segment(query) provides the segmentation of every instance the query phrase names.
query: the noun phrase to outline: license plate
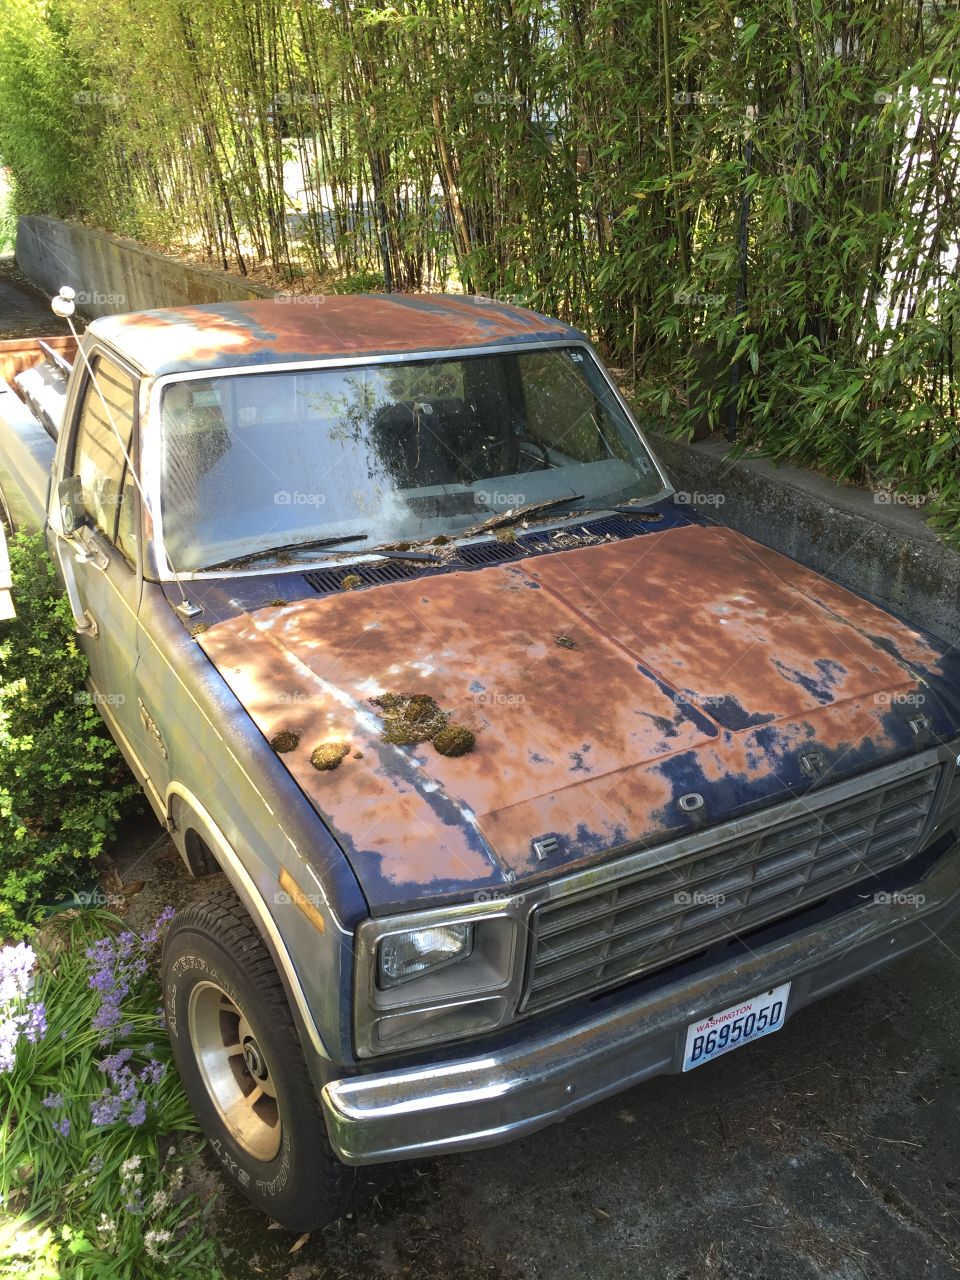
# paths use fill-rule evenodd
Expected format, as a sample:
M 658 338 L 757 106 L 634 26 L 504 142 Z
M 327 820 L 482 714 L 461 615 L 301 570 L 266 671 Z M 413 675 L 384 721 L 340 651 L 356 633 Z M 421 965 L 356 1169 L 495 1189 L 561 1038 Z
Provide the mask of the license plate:
M 747 1043 L 779 1030 L 783 1026 L 790 987 L 789 982 L 755 997 L 743 1001 L 722 1011 L 698 1020 L 688 1026 L 682 1069 L 685 1073 Z

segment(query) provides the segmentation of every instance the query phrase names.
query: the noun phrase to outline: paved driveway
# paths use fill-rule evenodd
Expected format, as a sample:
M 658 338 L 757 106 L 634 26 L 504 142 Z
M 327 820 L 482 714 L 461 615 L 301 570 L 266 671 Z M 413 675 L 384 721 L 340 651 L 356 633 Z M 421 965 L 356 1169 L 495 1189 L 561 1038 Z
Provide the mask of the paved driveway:
M 64 334 L 69 332 L 68 327 L 51 313 L 49 301 L 45 295 L 34 287 L 18 270 L 10 257 L 0 257 L 0 340 L 11 338 Z

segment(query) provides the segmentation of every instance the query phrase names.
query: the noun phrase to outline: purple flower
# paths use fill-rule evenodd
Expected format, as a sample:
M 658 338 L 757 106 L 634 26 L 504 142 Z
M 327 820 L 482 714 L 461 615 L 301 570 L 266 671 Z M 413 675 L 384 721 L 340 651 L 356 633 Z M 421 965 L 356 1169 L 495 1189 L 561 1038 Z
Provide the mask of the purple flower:
M 166 1064 L 162 1063 L 155 1058 L 151 1058 L 149 1062 L 144 1066 L 140 1072 L 140 1080 L 145 1083 L 157 1084 L 164 1078 L 166 1071 Z
M 53 1127 L 61 1136 L 65 1138 L 69 1136 L 71 1131 L 71 1123 L 68 1117 L 64 1117 L 58 1121 L 54 1121 Z
M 42 1106 L 52 1109 L 57 1108 L 61 1108 L 64 1104 L 63 1095 L 58 1093 L 51 1093 L 42 1099 Z
M 141 1099 L 135 1105 L 130 1112 L 126 1122 L 131 1126 L 136 1127 L 144 1123 L 146 1116 L 146 1105 L 145 1101 Z
M 115 1080 L 132 1056 L 133 1051 L 129 1046 L 103 1059 L 98 1064 L 99 1068 Z
M 27 1039 L 32 1043 L 36 1043 L 46 1035 L 47 1027 L 47 1022 L 45 1006 L 41 1003 L 32 1003 L 27 1006 L 23 1031 Z
M 169 923 L 173 919 L 175 912 L 174 908 L 168 905 L 161 912 L 153 927 L 143 936 L 143 945 L 145 950 L 151 949 L 157 942 Z
M 117 1081 L 118 1089 L 118 1096 L 125 1102 L 133 1102 L 139 1098 L 137 1082 L 131 1071 L 127 1070 Z
M 102 1127 L 114 1123 L 120 1116 L 122 1108 L 122 1100 L 113 1094 L 105 1093 L 101 1098 L 90 1103 L 92 1124 L 97 1127 Z

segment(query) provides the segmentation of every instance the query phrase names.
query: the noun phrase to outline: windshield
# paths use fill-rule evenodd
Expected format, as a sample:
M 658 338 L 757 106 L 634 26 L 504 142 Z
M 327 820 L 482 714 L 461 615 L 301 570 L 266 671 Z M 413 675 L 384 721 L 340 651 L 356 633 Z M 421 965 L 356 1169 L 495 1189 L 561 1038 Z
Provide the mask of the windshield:
M 385 543 L 422 542 L 441 535 L 452 537 L 509 508 L 566 497 L 579 506 L 596 507 L 655 495 L 663 488 L 655 467 L 593 358 L 584 348 L 564 347 L 395 363 L 182 380 L 165 388 L 161 406 L 161 510 L 166 552 L 175 570 L 190 571 L 300 541 L 365 536 L 357 554 Z

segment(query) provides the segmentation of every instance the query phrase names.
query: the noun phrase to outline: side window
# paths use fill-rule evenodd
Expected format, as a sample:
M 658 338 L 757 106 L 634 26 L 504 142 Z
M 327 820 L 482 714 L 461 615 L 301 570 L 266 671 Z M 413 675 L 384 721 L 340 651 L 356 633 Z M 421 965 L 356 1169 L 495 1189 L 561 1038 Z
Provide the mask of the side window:
M 130 375 L 106 358 L 98 355 L 91 361 L 96 383 L 88 381 L 81 406 L 74 449 L 73 470 L 79 477 L 85 511 L 102 533 L 130 559 L 135 558 L 135 486 L 127 471 L 124 449 L 130 450 L 134 419 L 135 385 Z M 122 449 L 114 428 L 124 442 Z

